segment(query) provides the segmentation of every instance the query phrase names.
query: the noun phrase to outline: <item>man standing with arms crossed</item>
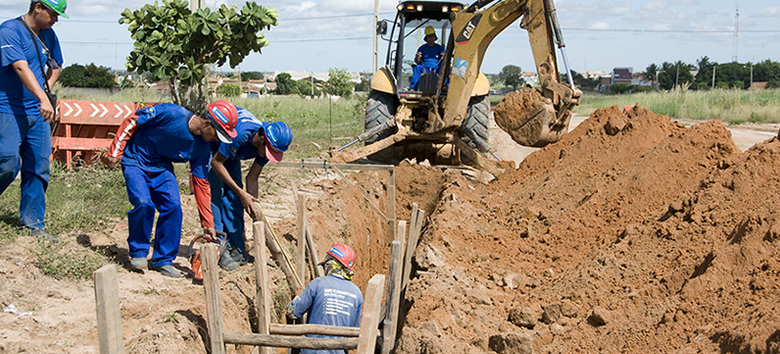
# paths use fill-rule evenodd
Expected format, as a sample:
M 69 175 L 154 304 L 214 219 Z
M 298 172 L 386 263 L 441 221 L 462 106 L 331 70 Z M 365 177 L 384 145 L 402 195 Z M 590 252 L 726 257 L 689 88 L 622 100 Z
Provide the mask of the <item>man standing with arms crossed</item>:
M 68 17 L 65 13 L 67 6 L 67 0 L 32 0 L 27 13 L 17 18 L 6 21 L 0 25 L 0 195 L 4 192 L 21 170 L 21 188 L 20 221 L 33 235 L 56 241 L 56 237 L 45 232 L 45 194 L 50 176 L 51 128 L 47 121 L 55 118 L 55 109 L 46 94 L 59 77 L 63 60 L 60 43 L 52 27 L 58 20 L 58 16 Z
M 156 209 L 159 213 L 154 240 L 154 250 L 149 268 L 160 271 L 164 276 L 179 278 L 183 274 L 172 265 L 178 253 L 183 219 L 178 182 L 173 170 L 173 162 L 190 162 L 190 187 L 195 196 L 204 233 L 216 238 L 210 202 L 210 188 L 207 177 L 210 154 L 209 142 L 221 141 L 229 144 L 236 135 L 237 114 L 235 106 L 223 99 L 210 103 L 200 116 L 193 114 L 183 107 L 170 103 L 158 105 L 139 110 L 122 123 L 108 151 L 107 161 L 110 167 L 115 167 L 121 159 L 122 169 L 126 181 L 128 196 L 134 208 L 128 212 L 130 269 L 142 271 L 148 266 L 147 258 Z

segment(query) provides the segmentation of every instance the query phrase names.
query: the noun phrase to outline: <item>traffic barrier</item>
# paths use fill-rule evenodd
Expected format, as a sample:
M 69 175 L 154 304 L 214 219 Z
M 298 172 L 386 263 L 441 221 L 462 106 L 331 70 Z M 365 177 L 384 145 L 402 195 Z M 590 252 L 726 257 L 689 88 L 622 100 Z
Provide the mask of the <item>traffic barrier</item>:
M 109 102 L 74 100 L 59 100 L 57 114 L 52 133 L 52 151 L 51 160 L 56 160 L 64 163 L 67 169 L 71 169 L 75 164 L 86 165 L 93 164 L 100 155 L 100 151 L 107 149 L 112 141 L 117 130 L 123 120 L 133 114 L 136 110 L 154 104 L 152 103 L 139 103 Z

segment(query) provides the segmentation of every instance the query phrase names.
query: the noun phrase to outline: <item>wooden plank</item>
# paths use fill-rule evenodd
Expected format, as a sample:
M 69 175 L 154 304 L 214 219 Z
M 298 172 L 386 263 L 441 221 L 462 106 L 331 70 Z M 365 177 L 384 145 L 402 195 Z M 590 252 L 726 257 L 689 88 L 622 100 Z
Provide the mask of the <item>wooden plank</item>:
M 372 277 L 368 283 L 365 299 L 362 309 L 361 323 L 360 332 L 356 354 L 372 354 L 375 352 L 376 340 L 378 333 L 378 326 L 380 319 L 382 292 L 385 282 L 385 276 L 381 274 L 377 274 Z
M 256 220 L 253 224 L 253 228 L 255 256 L 255 262 L 254 262 L 257 286 L 256 301 L 256 311 L 258 318 L 258 325 L 257 332 L 261 334 L 269 334 L 269 328 L 271 323 L 270 314 L 271 309 L 270 304 L 270 296 L 269 281 L 267 271 L 267 264 L 266 239 L 264 223 Z M 261 354 L 273 354 L 271 347 L 261 347 L 258 352 Z
M 213 354 L 225 354 L 226 350 L 223 334 L 224 334 L 222 309 L 219 281 L 217 251 L 217 245 L 213 243 L 207 243 L 202 247 L 201 255 L 203 258 L 204 287 L 206 299 L 206 310 L 211 352 Z
M 391 247 L 391 259 L 388 274 L 386 309 L 383 330 L 383 335 L 382 354 L 390 353 L 395 345 L 396 333 L 399 311 L 403 253 L 403 245 L 402 241 L 397 240 L 392 242 Z M 398 234 L 403 238 L 405 234 L 406 221 L 399 221 L 398 230 Z
M 52 137 L 52 146 L 60 150 L 79 150 L 96 151 L 108 148 L 113 140 L 111 139 L 89 138 Z
M 395 227 L 397 222 L 396 219 L 396 196 L 395 179 L 395 175 L 394 170 L 390 170 L 390 178 L 388 196 L 388 208 L 387 215 L 390 220 L 391 240 L 396 240 L 396 231 Z
M 291 336 L 269 335 L 263 334 L 247 333 L 225 332 L 224 337 L 226 343 L 232 344 L 290 348 L 334 350 L 343 349 L 354 349 L 358 347 L 358 338 L 324 338 Z
M 405 290 L 410 279 L 412 264 L 412 258 L 418 244 L 425 213 L 425 211 L 419 209 L 415 202 L 413 206 L 411 222 L 408 241 L 406 247 L 406 253 L 403 267 L 402 286 L 402 290 Z
M 298 200 L 297 231 L 297 252 L 296 267 L 297 273 L 303 283 L 301 284 L 305 287 L 306 279 L 305 273 L 306 269 L 306 227 L 307 229 L 306 220 L 306 208 L 307 196 L 301 193 L 297 194 Z
M 282 324 L 270 324 L 270 334 L 283 335 L 304 335 L 308 334 L 347 337 L 358 337 L 360 332 L 360 327 L 345 327 L 324 325 L 312 324 L 288 325 Z
M 318 266 L 319 260 L 316 244 L 313 240 L 313 238 L 307 219 L 305 223 L 306 225 L 306 242 L 307 248 L 309 252 L 309 262 L 313 272 L 313 278 L 324 276 L 324 272 L 322 268 Z M 291 184 L 294 195 L 299 195 L 299 190 L 295 181 L 291 181 Z M 294 198 L 296 205 L 296 209 L 298 208 L 299 202 L 297 198 Z
M 118 288 L 115 265 L 111 264 L 102 267 L 93 273 L 93 278 L 95 290 L 98 334 L 100 354 L 119 354 L 123 353 L 122 329 Z
M 392 171 L 395 167 L 392 165 L 354 164 L 334 163 L 330 163 L 325 160 L 303 160 L 299 162 L 291 161 L 283 161 L 278 163 L 274 163 L 272 167 L 289 168 L 323 168 L 321 169 L 336 167 L 342 170 L 369 171 Z

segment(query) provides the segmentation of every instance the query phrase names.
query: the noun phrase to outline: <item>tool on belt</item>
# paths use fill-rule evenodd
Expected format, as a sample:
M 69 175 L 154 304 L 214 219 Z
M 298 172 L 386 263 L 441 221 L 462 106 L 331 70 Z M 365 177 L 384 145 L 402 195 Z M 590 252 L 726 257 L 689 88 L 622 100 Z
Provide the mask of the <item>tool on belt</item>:
M 215 243 L 218 245 L 217 254 L 217 262 L 226 250 L 227 244 L 227 234 L 217 230 L 218 238 L 213 240 L 209 235 L 203 234 L 199 234 L 192 239 L 189 245 L 189 258 L 194 275 L 194 279 L 199 280 L 203 280 L 201 256 L 201 248 L 195 249 L 193 247 L 196 241 L 203 239 L 209 242 Z

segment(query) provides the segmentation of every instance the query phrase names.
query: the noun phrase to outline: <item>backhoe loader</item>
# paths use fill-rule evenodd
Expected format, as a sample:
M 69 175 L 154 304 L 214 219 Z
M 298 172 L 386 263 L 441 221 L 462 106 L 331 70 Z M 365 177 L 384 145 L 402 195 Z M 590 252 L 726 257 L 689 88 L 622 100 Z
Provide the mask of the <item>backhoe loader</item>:
M 581 92 L 574 87 L 567 61 L 553 0 L 479 0 L 471 5 L 449 2 L 411 0 L 400 3 L 389 37 L 386 65 L 373 74 L 367 103 L 364 133 L 346 145 L 330 151 L 335 162 L 352 162 L 365 157 L 386 162 L 397 162 L 405 158 L 432 159 L 439 163 L 476 165 L 495 175 L 506 172 L 508 165 L 491 152 L 488 144 L 489 82 L 480 69 L 483 57 L 492 40 L 502 31 L 522 16 L 520 27 L 528 32 L 540 85 L 537 90 L 526 88 L 507 95 L 520 95 L 525 107 L 535 107 L 522 112 L 511 112 L 495 121 L 521 145 L 541 147 L 557 141 L 568 129 L 572 108 L 579 103 Z M 422 74 L 416 87 L 411 87 L 412 68 L 423 28 L 431 26 L 441 34 L 441 40 L 447 39 L 439 71 Z M 555 47 L 556 43 L 562 52 L 569 84 L 560 82 Z M 358 142 L 365 142 L 365 147 L 352 150 L 346 148 Z

